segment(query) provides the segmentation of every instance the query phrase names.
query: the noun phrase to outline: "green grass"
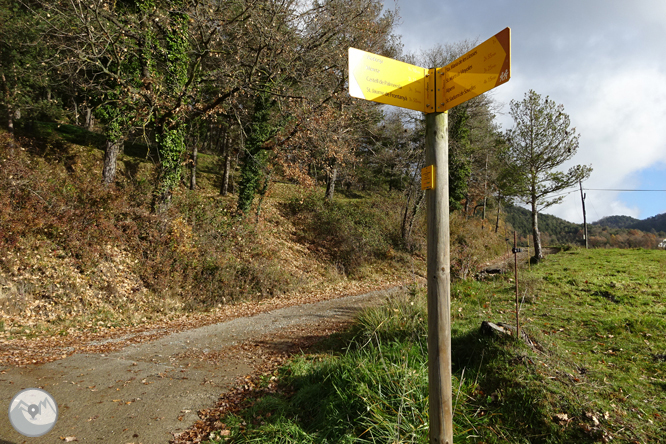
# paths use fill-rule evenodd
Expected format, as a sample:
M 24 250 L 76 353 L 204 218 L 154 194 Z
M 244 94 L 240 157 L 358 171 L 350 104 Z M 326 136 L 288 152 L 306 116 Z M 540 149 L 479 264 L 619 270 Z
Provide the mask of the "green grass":
M 455 443 L 590 443 L 599 442 L 662 443 L 666 434 L 666 302 L 666 252 L 646 250 L 572 250 L 561 252 L 519 276 L 523 326 L 538 347 L 534 349 L 512 340 L 483 336 L 478 329 L 482 320 L 514 324 L 514 285 L 506 275 L 487 282 L 465 281 L 452 286 L 452 329 L 454 432 Z M 425 290 L 417 288 L 384 306 L 364 313 L 344 346 L 300 356 L 279 371 L 279 389 L 270 396 L 250 402 L 247 409 L 220 419 L 231 433 L 228 437 L 210 442 L 307 443 L 384 443 L 401 442 L 427 443 L 428 422 Z

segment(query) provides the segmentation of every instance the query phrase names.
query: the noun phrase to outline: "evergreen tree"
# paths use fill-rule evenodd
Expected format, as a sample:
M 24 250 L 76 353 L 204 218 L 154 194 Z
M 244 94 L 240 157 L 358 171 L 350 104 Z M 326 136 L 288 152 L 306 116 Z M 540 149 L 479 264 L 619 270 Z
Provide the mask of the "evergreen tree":
M 575 165 L 565 172 L 555 171 L 557 167 L 574 156 L 579 146 L 579 137 L 574 128 L 570 128 L 570 120 L 562 105 L 558 105 L 547 97 L 544 99 L 531 89 L 522 101 L 512 101 L 510 105 L 510 113 L 515 123 L 514 127 L 506 132 L 508 148 L 504 154 L 505 166 L 504 174 L 507 187 L 504 193 L 516 196 L 531 207 L 534 256 L 537 261 L 543 258 L 538 220 L 538 211 L 561 202 L 563 196 L 550 197 L 555 193 L 576 185 L 579 181 L 588 178 L 592 170 L 590 166 Z

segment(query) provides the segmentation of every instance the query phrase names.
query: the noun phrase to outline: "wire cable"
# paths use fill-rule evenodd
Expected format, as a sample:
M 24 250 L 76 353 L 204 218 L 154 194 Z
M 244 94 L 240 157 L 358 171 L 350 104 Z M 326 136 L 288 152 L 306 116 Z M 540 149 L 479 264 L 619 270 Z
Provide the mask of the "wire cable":
M 583 188 L 583 191 L 602 191 L 623 192 L 666 192 L 666 190 L 662 189 L 663 190 L 654 190 L 632 189 L 601 189 Z

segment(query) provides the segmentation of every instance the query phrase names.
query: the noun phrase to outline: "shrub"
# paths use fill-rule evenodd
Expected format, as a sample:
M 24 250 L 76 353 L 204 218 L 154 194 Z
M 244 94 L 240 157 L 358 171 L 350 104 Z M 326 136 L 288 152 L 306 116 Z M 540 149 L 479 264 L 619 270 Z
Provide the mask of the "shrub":
M 384 258 L 395 249 L 400 249 L 398 215 L 394 214 L 395 208 L 388 204 L 379 197 L 365 199 L 362 203 L 351 200 L 342 200 L 326 201 L 317 193 L 312 193 L 303 199 L 294 198 L 286 204 L 286 209 L 300 219 L 301 236 L 308 242 L 325 246 L 325 253 L 344 273 L 352 275 L 360 271 L 362 267 L 380 258 Z
M 466 279 L 476 274 L 483 263 L 502 255 L 505 251 L 506 246 L 504 237 L 498 233 L 486 222 L 476 219 L 465 219 L 461 213 L 452 213 L 450 217 L 451 257 L 451 274 L 453 278 Z

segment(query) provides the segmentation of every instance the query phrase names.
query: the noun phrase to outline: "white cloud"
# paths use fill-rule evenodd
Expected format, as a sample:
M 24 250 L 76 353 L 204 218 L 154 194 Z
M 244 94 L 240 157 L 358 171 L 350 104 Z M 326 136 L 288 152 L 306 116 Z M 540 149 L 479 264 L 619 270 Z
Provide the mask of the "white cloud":
M 663 123 L 666 119 L 666 73 L 655 70 L 629 69 L 623 72 L 611 73 L 595 82 L 589 81 L 579 98 L 569 94 L 562 94 L 565 98 L 565 109 L 570 115 L 581 136 L 581 145 L 575 158 L 568 164 L 592 164 L 594 171 L 584 187 L 596 189 L 634 189 L 640 187 L 640 171 L 666 162 L 666 134 L 663 130 Z M 594 195 L 596 218 L 617 214 L 623 214 L 637 217 L 641 216 L 641 208 L 624 200 L 632 197 L 610 192 L 588 192 Z M 583 221 L 579 203 L 567 198 L 565 203 L 550 209 L 549 213 L 577 222 Z
M 531 0 L 470 0 L 465 2 L 424 0 L 412 0 L 400 4 L 404 23 L 400 30 L 408 52 L 477 37 L 481 42 L 508 26 L 512 28 L 512 80 L 492 91 L 493 98 L 507 105 L 512 100 L 522 100 L 529 88 L 562 104 L 581 136 L 581 144 L 577 155 L 570 164 L 592 164 L 594 172 L 584 186 L 588 188 L 635 188 L 641 186 L 641 171 L 666 162 L 666 47 L 663 43 L 666 33 L 666 3 L 662 0 L 640 0 L 633 2 L 618 0 L 563 0 L 556 2 L 535 2 Z M 647 214 L 638 196 L 608 192 L 588 191 L 590 220 L 614 214 L 648 217 L 655 213 Z M 575 193 L 566 198 L 563 204 L 549 208 L 548 212 L 572 221 L 582 222 L 582 212 L 579 194 Z M 503 128 L 512 126 L 511 119 L 505 114 L 497 117 Z M 666 178 L 660 187 L 666 190 Z

